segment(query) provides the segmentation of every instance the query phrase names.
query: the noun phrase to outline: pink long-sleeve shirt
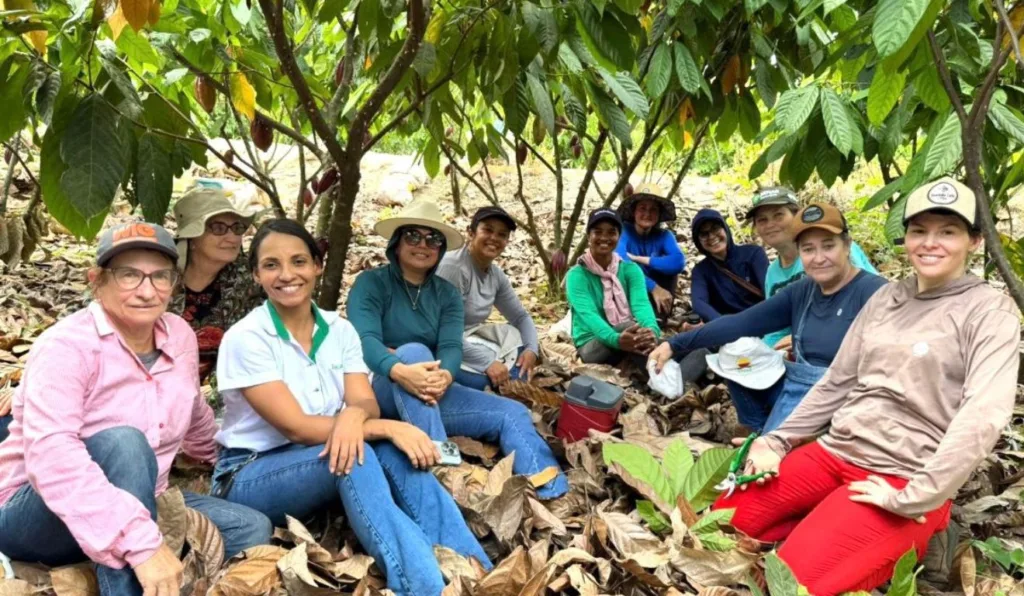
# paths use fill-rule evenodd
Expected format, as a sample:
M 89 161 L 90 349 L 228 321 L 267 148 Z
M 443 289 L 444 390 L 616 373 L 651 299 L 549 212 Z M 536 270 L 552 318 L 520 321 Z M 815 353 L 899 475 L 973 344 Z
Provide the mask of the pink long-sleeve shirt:
M 155 345 L 162 353 L 149 372 L 114 329 L 100 304 L 95 302 L 45 331 L 33 346 L 22 381 L 14 396 L 10 438 L 0 444 L 0 508 L 27 482 L 67 527 L 86 555 L 95 562 L 114 568 L 139 565 L 153 555 L 162 544 L 162 535 L 147 509 L 133 496 L 111 485 L 85 448 L 84 440 L 108 428 L 130 426 L 142 431 L 155 453 L 158 466 L 157 496 L 167 488 L 168 472 L 179 449 L 200 460 L 212 461 L 216 454 L 214 414 L 199 390 L 197 341 L 194 333 L 181 317 L 165 313 L 155 326 Z

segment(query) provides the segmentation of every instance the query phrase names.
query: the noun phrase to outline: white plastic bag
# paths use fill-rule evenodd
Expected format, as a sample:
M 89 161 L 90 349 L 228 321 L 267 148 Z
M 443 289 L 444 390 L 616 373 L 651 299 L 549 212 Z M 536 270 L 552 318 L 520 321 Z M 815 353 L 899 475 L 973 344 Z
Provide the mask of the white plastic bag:
M 682 378 L 680 366 L 675 360 L 669 359 L 663 367 L 660 373 L 656 373 L 654 368 L 655 364 L 653 360 L 649 360 L 647 366 L 647 371 L 649 375 L 648 385 L 651 389 L 664 396 L 670 399 L 675 399 L 683 395 L 684 391 L 684 382 Z

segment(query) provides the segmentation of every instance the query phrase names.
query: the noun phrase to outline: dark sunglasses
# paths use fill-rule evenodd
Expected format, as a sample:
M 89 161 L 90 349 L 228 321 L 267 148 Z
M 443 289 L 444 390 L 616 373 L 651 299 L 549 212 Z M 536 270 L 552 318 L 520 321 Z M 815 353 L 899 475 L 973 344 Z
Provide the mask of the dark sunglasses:
M 229 230 L 238 236 L 242 236 L 248 228 L 248 225 L 241 222 L 236 222 L 230 225 L 220 222 L 207 222 L 206 229 L 214 235 L 217 236 L 224 236 Z
M 405 243 L 410 246 L 418 246 L 425 238 L 426 244 L 429 248 L 439 248 L 444 244 L 445 240 L 444 236 L 440 232 L 432 231 L 425 235 L 417 229 L 405 229 L 402 233 L 402 238 Z

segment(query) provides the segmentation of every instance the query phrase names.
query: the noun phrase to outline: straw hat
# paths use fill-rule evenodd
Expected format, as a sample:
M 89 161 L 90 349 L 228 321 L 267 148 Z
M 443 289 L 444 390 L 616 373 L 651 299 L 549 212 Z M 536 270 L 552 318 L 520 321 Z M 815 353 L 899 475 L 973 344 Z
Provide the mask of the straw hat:
M 379 221 L 374 227 L 374 231 L 385 238 L 390 239 L 398 229 L 404 226 L 414 226 L 428 228 L 441 232 L 446 240 L 446 250 L 454 250 L 460 248 L 464 243 L 462 235 L 459 231 L 445 222 L 436 203 L 425 199 L 412 201 L 395 216 Z
M 252 224 L 255 217 L 255 212 L 237 208 L 230 198 L 231 193 L 219 188 L 196 186 L 185 193 L 176 203 L 173 209 L 174 218 L 177 224 L 177 230 L 175 238 L 179 255 L 176 266 L 183 272 L 188 261 L 188 239 L 201 237 L 206 230 L 207 221 L 217 215 L 232 214 L 240 218 L 241 222 L 248 226 Z
M 658 205 L 660 210 L 659 223 L 673 222 L 677 219 L 675 205 L 670 199 L 666 198 L 663 190 L 654 183 L 643 183 L 626 199 L 620 205 L 618 211 L 619 216 L 624 222 L 631 223 L 635 221 L 634 214 L 636 206 L 641 200 L 654 200 Z

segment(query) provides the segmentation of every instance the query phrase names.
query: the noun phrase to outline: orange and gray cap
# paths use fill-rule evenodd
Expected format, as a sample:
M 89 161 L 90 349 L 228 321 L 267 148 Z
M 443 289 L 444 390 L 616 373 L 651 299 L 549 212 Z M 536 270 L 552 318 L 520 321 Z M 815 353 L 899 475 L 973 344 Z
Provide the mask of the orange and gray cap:
M 134 249 L 144 249 L 157 251 L 167 256 L 176 262 L 178 258 L 178 254 L 174 240 L 170 233 L 160 225 L 143 222 L 132 222 L 112 227 L 100 234 L 96 257 L 98 266 L 104 266 L 116 256 L 126 251 Z
M 826 203 L 811 203 L 797 213 L 790 228 L 790 235 L 795 240 L 804 232 L 810 229 L 821 229 L 834 234 L 842 234 L 848 231 L 846 220 L 838 208 Z

